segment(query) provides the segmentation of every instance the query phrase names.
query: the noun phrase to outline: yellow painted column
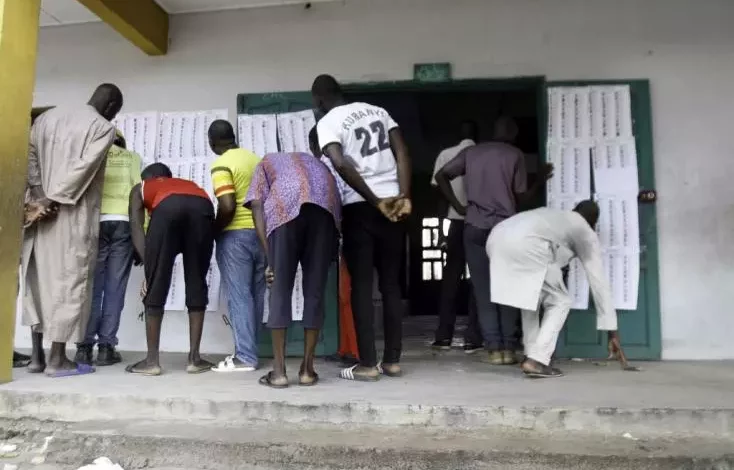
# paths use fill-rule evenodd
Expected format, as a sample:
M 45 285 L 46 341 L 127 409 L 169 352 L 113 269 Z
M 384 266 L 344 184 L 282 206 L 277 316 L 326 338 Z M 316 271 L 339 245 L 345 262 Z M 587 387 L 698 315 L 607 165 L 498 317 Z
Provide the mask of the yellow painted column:
M 26 179 L 28 142 L 33 95 L 41 0 L 0 0 L 0 241 L 0 384 L 12 380 L 12 360 L 18 279 L 18 270 L 21 248 L 22 224 L 22 208 Z

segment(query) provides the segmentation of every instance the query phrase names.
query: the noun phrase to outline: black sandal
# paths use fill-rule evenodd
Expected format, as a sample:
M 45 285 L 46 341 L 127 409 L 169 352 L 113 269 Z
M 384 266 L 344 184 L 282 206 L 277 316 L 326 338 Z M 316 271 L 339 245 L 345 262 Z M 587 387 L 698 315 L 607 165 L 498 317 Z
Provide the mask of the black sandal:
M 549 367 L 551 366 L 543 366 L 538 370 L 530 371 L 526 370 L 522 370 L 527 377 L 535 379 L 550 378 L 556 378 L 561 377 L 564 375 L 560 369 Z
M 283 389 L 289 387 L 287 376 L 283 376 L 286 382 L 283 384 L 277 384 L 272 381 L 276 378 L 272 370 L 258 380 L 259 384 L 265 386 L 276 389 Z

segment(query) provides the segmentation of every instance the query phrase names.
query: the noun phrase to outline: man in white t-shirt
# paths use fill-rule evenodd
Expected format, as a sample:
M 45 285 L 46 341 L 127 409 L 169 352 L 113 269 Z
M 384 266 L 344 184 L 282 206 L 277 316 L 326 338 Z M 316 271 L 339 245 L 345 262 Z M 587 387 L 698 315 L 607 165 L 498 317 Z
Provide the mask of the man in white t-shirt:
M 462 277 L 466 270 L 466 260 L 463 237 L 464 229 L 464 216 L 451 206 L 441 194 L 441 206 L 438 212 L 449 219 L 450 225 L 448 234 L 442 242 L 442 246 L 446 253 L 446 263 L 443 273 L 441 287 L 441 298 L 439 306 L 439 324 L 432 347 L 439 350 L 450 350 L 454 333 L 457 307 L 457 296 L 460 289 Z M 438 187 L 434 175 L 466 148 L 476 145 L 478 130 L 477 124 L 472 121 L 464 121 L 460 127 L 460 140 L 458 144 L 441 151 L 436 160 L 431 185 Z M 483 348 L 483 342 L 478 322 L 476 301 L 469 285 L 468 314 L 468 323 L 464 338 L 464 351 L 468 354 L 472 354 Z M 465 207 L 467 203 L 467 198 L 464 186 L 464 178 L 460 176 L 454 179 L 450 183 L 458 200 Z
M 331 75 L 320 75 L 313 81 L 312 92 L 315 106 L 326 115 L 317 124 L 319 144 L 345 183 L 342 194 L 343 209 L 342 214 L 343 252 L 352 280 L 351 298 L 358 344 L 360 363 L 341 372 L 340 377 L 348 380 L 377 381 L 381 373 L 392 377 L 403 375 L 399 364 L 402 347 L 402 297 L 399 279 L 405 242 L 405 230 L 400 222 L 411 213 L 410 191 L 411 167 L 406 145 L 397 124 L 384 109 L 364 103 L 346 103 L 339 84 Z M 373 271 L 376 267 L 383 302 L 385 347 L 382 361 L 378 363 L 375 345 L 373 293 Z

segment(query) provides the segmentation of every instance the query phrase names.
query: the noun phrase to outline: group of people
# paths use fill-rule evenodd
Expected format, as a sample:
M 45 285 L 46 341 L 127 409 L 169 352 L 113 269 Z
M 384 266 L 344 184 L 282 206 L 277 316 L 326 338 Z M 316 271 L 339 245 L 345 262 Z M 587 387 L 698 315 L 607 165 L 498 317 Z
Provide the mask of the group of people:
M 287 330 L 292 320 L 291 297 L 299 264 L 302 268 L 304 353 L 297 384 L 310 387 L 320 380 L 314 368 L 314 355 L 325 314 L 325 288 L 331 264 L 342 256 L 350 277 L 352 314 L 359 362 L 340 371 L 341 379 L 370 382 L 402 375 L 402 304 L 399 279 L 405 235 L 402 221 L 411 214 L 411 162 L 399 126 L 383 108 L 360 102 L 348 103 L 334 77 L 321 74 L 312 83 L 313 104 L 324 115 L 309 133 L 310 153 L 274 153 L 260 157 L 238 146 L 233 127 L 224 119 L 213 122 L 208 132 L 210 146 L 217 156 L 210 168 L 216 205 L 195 182 L 174 177 L 166 164 L 154 163 L 141 170 L 141 161 L 110 123 L 123 106 L 122 92 L 112 84 L 98 86 L 87 106 L 76 109 L 53 108 L 43 113 L 31 128 L 22 271 L 25 282 L 22 322 L 32 328 L 33 347 L 28 371 L 55 377 L 87 374 L 122 360 L 115 346 L 131 265 L 142 264 L 144 270 L 143 299 L 147 347 L 147 357 L 126 367 L 128 373 L 153 376 L 162 374 L 159 352 L 162 321 L 176 257 L 182 255 L 190 333 L 187 373 L 253 371 L 259 368 L 258 334 L 267 300 L 274 358 L 272 370 L 259 379 L 260 384 L 274 388 L 289 387 L 285 361 Z M 577 255 L 586 268 L 599 315 L 599 328 L 610 331 L 610 346 L 621 355 L 609 288 L 601 272 L 599 242 L 593 229 L 599 211 L 594 202 L 586 201 L 573 212 L 539 209 L 516 215 L 518 202 L 532 195 L 552 173 L 546 167 L 540 180 L 528 188 L 523 153 L 511 144 L 518 132 L 512 119 L 500 118 L 492 142 L 476 144 L 476 125 L 467 122 L 462 128 L 462 142 L 438 156 L 434 181 L 449 204 L 448 257 L 436 348 L 451 347 L 456 285 L 468 261 L 475 299 L 465 348 L 469 353 L 485 347 L 493 364 L 511 364 L 519 344 L 518 319 L 521 315 L 526 356 L 522 366 L 527 375 L 541 377 L 561 374 L 549 365 L 555 342 L 571 305 L 560 269 Z M 215 365 L 203 359 L 199 350 L 208 298 L 207 276 L 215 243 L 234 339 L 234 353 Z M 375 269 L 383 302 L 385 348 L 380 358 L 376 350 L 372 293 Z M 69 341 L 78 343 L 73 362 L 66 354 Z M 44 355 L 43 339 L 52 341 L 49 358 Z

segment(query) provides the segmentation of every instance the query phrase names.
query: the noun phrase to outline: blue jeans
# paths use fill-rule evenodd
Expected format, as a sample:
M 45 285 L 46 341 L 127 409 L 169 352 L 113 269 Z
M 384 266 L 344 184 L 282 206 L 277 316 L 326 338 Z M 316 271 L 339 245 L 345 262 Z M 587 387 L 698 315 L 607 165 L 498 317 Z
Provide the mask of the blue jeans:
M 514 350 L 519 346 L 518 339 L 518 325 L 520 314 L 518 309 L 503 305 L 496 304 L 491 302 L 490 282 L 490 262 L 486 250 L 486 245 L 491 229 L 481 229 L 466 223 L 464 230 L 464 246 L 475 296 L 479 322 L 486 349 L 492 351 Z M 492 227 L 504 219 L 498 218 L 493 222 Z
M 91 312 L 83 345 L 93 346 L 96 342 L 102 345 L 116 346 L 118 342 L 117 333 L 119 328 L 121 315 L 124 305 L 126 291 L 130 272 L 133 261 L 133 249 L 129 222 L 121 221 L 105 221 L 100 223 L 99 246 L 93 287 Z
M 265 278 L 266 258 L 254 229 L 240 229 L 222 232 L 216 241 L 216 257 L 223 285 L 227 294 L 229 316 L 233 331 L 236 358 L 243 362 L 256 367 L 258 363 L 258 335 L 262 324 L 266 286 Z

